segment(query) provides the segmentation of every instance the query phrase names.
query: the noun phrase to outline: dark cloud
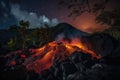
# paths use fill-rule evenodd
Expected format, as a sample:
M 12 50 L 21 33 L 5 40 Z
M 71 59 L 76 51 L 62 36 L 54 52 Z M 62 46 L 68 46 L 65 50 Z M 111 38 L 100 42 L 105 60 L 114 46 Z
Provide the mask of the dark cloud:
M 8 0 L 1 0 L 0 3 L 0 29 L 4 29 L 9 28 L 9 26 L 16 24 L 20 21 L 22 20 L 29 21 L 30 23 L 30 28 L 40 27 L 41 26 L 45 24 L 45 23 L 51 26 L 54 26 L 58 24 L 58 19 L 56 18 L 52 18 L 50 19 L 44 15 L 45 14 L 39 16 L 36 12 L 31 12 L 21 9 L 21 6 L 17 4 L 9 2 Z
M 10 8 L 10 4 L 8 0 L 0 0 L 0 29 L 8 28 L 9 26 L 14 24 L 15 22 L 16 24 L 16 19 L 15 18 L 11 13 Z

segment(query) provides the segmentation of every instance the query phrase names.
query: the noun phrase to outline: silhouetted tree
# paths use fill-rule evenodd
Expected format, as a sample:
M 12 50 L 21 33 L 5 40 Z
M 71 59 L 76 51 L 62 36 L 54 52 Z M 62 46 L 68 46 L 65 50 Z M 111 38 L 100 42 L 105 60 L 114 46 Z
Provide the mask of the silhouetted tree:
M 98 13 L 103 12 L 106 6 L 105 6 L 108 2 L 110 0 L 59 0 L 59 5 L 63 7 L 63 8 L 67 8 L 70 12 L 69 13 L 70 18 L 71 16 L 74 17 L 72 16 L 76 17 L 80 15 L 85 12 L 94 13 Z
M 49 42 L 51 37 L 51 34 L 49 25 L 45 24 L 45 35 L 46 37 L 45 38 L 46 42 Z
M 42 41 L 41 40 L 41 35 L 42 37 L 41 32 L 43 31 L 39 28 L 37 28 L 33 30 L 31 36 L 31 41 L 33 46 L 39 46 Z
M 20 34 L 22 42 L 23 42 L 22 46 L 23 50 L 26 46 L 27 48 L 26 44 L 29 39 L 29 26 L 31 24 L 27 21 L 20 21 L 19 24 L 20 28 L 19 26 L 18 33 Z
M 112 11 L 105 11 L 101 13 L 101 14 L 96 17 L 96 20 L 98 23 L 105 24 L 112 26 L 120 26 L 120 9 L 116 9 Z

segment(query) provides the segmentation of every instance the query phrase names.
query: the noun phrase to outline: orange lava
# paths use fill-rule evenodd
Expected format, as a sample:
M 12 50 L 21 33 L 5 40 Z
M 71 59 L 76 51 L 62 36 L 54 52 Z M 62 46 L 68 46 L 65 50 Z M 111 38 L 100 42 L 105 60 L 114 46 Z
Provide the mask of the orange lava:
M 16 61 L 11 61 L 13 62 L 10 62 L 9 66 L 15 66 L 16 65 Z
M 40 48 L 36 49 L 31 49 L 31 52 L 34 53 L 31 57 L 24 62 L 23 65 L 25 65 L 28 70 L 33 70 L 37 73 L 39 73 L 44 70 L 47 69 L 49 69 L 53 64 L 55 60 L 64 60 L 66 56 L 70 56 L 72 53 L 76 51 L 81 52 L 81 51 L 92 55 L 93 58 L 99 59 L 101 57 L 94 52 L 88 49 L 87 47 L 83 46 L 83 45 L 78 39 L 74 39 L 72 40 L 70 41 L 72 42 L 64 41 L 59 41 L 61 42 L 54 41 L 47 44 Z M 32 60 L 35 59 L 34 61 Z

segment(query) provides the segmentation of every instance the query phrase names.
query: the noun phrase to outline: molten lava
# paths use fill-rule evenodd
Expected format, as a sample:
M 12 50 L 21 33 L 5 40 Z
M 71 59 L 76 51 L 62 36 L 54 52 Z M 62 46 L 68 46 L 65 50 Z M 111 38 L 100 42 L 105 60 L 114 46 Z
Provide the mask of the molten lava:
M 63 40 L 58 42 L 56 41 L 51 42 L 47 44 L 40 48 L 36 49 L 30 49 L 30 50 L 33 54 L 24 61 L 23 64 L 28 70 L 33 70 L 37 73 L 39 73 L 44 70 L 47 69 L 48 69 L 53 65 L 54 61 L 59 60 L 64 60 L 66 56 L 70 56 L 72 53 L 76 51 L 81 52 L 81 51 L 85 53 L 91 54 L 93 58 L 99 59 L 100 57 L 100 55 L 98 55 L 94 52 L 90 50 L 86 47 L 77 39 L 73 39 L 73 40 L 70 41 L 72 42 L 65 41 Z

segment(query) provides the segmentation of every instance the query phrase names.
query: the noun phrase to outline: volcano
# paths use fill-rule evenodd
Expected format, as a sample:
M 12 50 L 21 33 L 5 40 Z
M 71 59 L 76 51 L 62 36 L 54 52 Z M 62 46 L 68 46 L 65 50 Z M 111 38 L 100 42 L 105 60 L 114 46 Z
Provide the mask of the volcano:
M 18 71 L 20 67 L 20 71 L 22 69 L 23 72 L 24 72 L 24 75 L 29 75 L 29 77 L 32 75 L 32 78 L 31 79 L 27 77 L 25 77 L 19 80 L 27 79 L 27 80 L 33 80 L 33 79 L 36 79 L 36 78 L 33 78 L 33 76 L 38 75 L 40 79 L 37 78 L 37 80 L 42 80 L 44 76 L 45 80 L 55 80 L 58 79 L 58 80 L 78 80 L 74 78 L 77 78 L 83 80 L 86 80 L 82 78 L 88 78 L 91 77 L 91 80 L 95 80 L 98 79 L 99 75 L 98 73 L 102 74 L 101 73 L 105 75 L 107 74 L 104 69 L 107 69 L 108 71 L 112 69 L 111 67 L 110 68 L 108 68 L 109 66 L 106 65 L 106 63 L 104 64 L 104 57 L 108 56 L 109 55 L 110 56 L 110 53 L 112 49 L 116 48 L 114 39 L 110 37 L 108 35 L 102 34 L 93 35 L 91 36 L 84 32 L 83 32 L 71 26 L 72 26 L 66 23 L 63 23 L 56 26 L 55 27 L 52 32 L 53 32 L 54 35 L 54 39 L 52 39 L 53 41 L 51 41 L 44 44 L 43 46 L 37 48 L 21 49 L 21 50 L 13 51 L 6 54 L 6 55 L 0 56 L 0 59 L 2 58 L 3 61 L 5 62 L 3 63 L 4 65 L 0 69 L 4 73 L 3 77 L 5 78 L 5 74 L 8 75 L 9 72 L 10 77 L 12 80 L 18 80 L 19 79 L 14 77 L 14 75 L 16 75 L 16 73 L 14 73 L 15 70 L 17 73 L 20 73 Z M 104 43 L 104 46 L 107 46 L 108 44 L 111 45 L 112 47 L 105 47 L 104 50 L 102 48 Z M 11 74 L 12 71 L 14 73 L 13 78 L 11 78 L 12 75 Z M 91 77 L 91 75 L 96 75 L 97 77 Z M 106 42 L 103 42 L 106 41 L 106 38 L 110 40 Z M 103 75 L 100 75 L 100 76 L 104 77 Z M 63 78 L 67 77 L 66 79 L 63 79 Z M 108 51 L 108 49 L 111 49 L 111 50 Z M 100 62 L 103 61 L 103 63 Z M 103 38 L 100 37 L 102 36 Z M 98 72 L 97 74 L 96 71 Z M 102 53 L 104 53 L 104 55 Z M 105 54 L 106 52 L 107 54 Z M 101 70 L 103 71 L 101 72 Z M 104 72 L 104 73 L 102 73 L 102 72 Z M 34 75 L 32 75 L 34 73 Z M 52 78 L 51 78 L 52 75 Z M 78 76 L 78 77 L 75 76 Z M 87 76 L 87 77 L 84 77 Z M 102 79 L 99 79 L 102 80 Z
M 79 30 L 78 30 L 70 25 L 66 23 L 62 23 L 56 26 L 55 27 L 56 30 L 54 34 L 58 35 L 56 36 L 55 41 L 49 42 L 47 43 L 43 46 L 39 48 L 35 49 L 29 49 L 27 53 L 23 51 L 22 50 L 9 53 L 4 57 L 9 58 L 14 57 L 8 61 L 7 64 L 9 66 L 14 66 L 19 63 L 18 60 L 18 59 L 22 59 L 23 60 L 21 64 L 21 65 L 25 66 L 27 70 L 32 70 L 36 72 L 36 73 L 40 73 L 42 71 L 46 69 L 49 69 L 56 60 L 64 60 L 66 56 L 67 57 L 69 56 L 76 51 L 79 52 L 83 52 L 87 54 L 91 54 L 92 57 L 98 59 L 100 58 L 100 55 L 97 54 L 91 50 L 90 50 L 85 46 L 84 46 L 80 40 L 81 37 L 83 36 L 87 36 L 87 33 L 83 32 Z M 27 54 L 28 52 L 29 53 L 28 55 L 30 56 L 27 56 Z M 20 58 L 15 58 L 18 57 Z
M 58 36 L 62 36 L 63 38 L 63 36 L 67 38 L 78 37 L 84 36 L 88 36 L 89 34 L 85 32 L 81 31 L 77 29 L 71 25 L 67 23 L 61 23 L 56 26 L 55 27 L 53 30 L 54 34 L 55 34 L 55 38 Z

